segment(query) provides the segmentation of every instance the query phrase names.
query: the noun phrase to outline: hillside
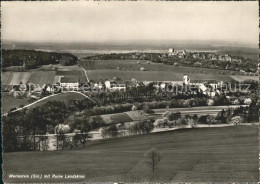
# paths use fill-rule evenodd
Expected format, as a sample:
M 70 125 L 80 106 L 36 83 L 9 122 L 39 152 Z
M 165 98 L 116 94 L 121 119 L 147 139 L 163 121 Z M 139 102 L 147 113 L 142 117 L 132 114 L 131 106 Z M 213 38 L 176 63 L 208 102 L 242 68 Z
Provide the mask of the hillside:
M 82 100 L 87 98 L 82 94 L 74 92 L 65 92 L 67 93 L 63 93 L 57 94 L 43 98 L 32 103 L 29 103 L 27 99 L 26 101 L 26 98 L 22 99 L 17 99 L 13 97 L 9 97 L 7 94 L 3 99 L 2 97 L 2 104 L 6 104 L 3 106 L 2 107 L 2 113 L 6 113 L 12 108 L 17 108 L 21 105 L 23 105 L 22 109 L 23 108 L 34 108 L 42 105 L 50 101 L 61 101 L 78 100 Z
M 106 181 L 117 182 L 216 182 L 257 182 L 259 177 L 258 162 L 258 126 L 233 126 L 235 127 L 185 129 L 181 130 L 126 137 L 103 140 L 96 142 L 88 143 L 84 149 L 69 151 L 43 152 L 30 152 L 4 153 L 3 155 L 5 172 L 3 177 L 4 181 L 9 183 L 26 182 L 90 182 L 102 182 Z M 85 179 L 7 179 L 7 176 L 12 173 L 27 174 L 27 173 L 44 174 L 81 174 L 85 175 Z M 145 166 L 143 160 L 143 155 L 146 150 L 154 146 L 161 152 L 161 162 L 153 176 L 151 169 Z

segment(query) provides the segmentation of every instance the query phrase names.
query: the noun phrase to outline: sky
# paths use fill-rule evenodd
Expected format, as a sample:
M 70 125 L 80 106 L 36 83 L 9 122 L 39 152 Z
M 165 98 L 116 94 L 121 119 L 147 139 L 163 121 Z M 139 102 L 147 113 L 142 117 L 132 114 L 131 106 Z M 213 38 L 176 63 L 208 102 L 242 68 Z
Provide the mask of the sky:
M 81 1 L 31 2 L 10 2 L 1 2 L 1 21 L 2 25 L 1 36 L 2 40 L 29 41 L 79 41 L 102 42 L 115 41 L 138 40 L 205 40 L 234 41 L 250 43 L 258 43 L 258 36 L 259 32 L 258 23 L 258 1 L 247 1 L 241 2 L 235 1 L 227 2 L 223 1 L 203 2 L 196 2 L 178 1 L 172 2 L 144 1 L 134 2 L 130 1 L 126 2 L 115 1 L 91 2 Z

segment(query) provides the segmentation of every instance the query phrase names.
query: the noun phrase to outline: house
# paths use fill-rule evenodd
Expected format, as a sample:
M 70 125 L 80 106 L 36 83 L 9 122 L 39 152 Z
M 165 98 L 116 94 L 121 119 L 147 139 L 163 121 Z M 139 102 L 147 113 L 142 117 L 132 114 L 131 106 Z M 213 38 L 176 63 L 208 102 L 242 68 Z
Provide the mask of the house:
M 74 82 L 67 83 L 65 82 L 62 83 L 61 81 L 60 85 L 61 87 L 66 89 L 69 90 L 77 90 L 78 92 L 79 88 L 79 83 L 77 82 L 72 83 Z
M 199 90 L 204 94 L 208 96 L 212 96 L 211 97 L 218 95 L 216 94 L 220 94 L 220 90 L 219 92 L 218 87 L 222 84 L 222 80 L 221 82 L 215 81 L 217 80 L 213 80 L 209 79 L 211 80 L 192 80 L 190 81 L 190 85 L 192 85 L 198 87 Z
M 192 53 L 192 57 L 195 59 L 199 59 L 200 57 L 198 53 L 194 53 L 193 55 Z
M 169 48 L 168 55 L 171 56 L 172 56 L 174 52 L 174 48 Z

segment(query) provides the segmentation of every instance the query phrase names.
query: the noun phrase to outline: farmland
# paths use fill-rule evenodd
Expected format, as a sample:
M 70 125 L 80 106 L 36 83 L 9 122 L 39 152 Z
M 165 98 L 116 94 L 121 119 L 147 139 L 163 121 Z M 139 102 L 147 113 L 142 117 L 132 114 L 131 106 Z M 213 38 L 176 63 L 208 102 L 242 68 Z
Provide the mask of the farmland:
M 39 102 L 34 104 L 35 105 L 30 106 L 30 108 L 34 108 L 38 106 L 40 106 L 50 101 L 63 101 L 78 100 L 82 100 L 86 98 L 83 94 L 72 92 L 68 92 L 64 93 L 58 94 L 54 96 L 50 96 L 43 100 Z
M 50 101 L 61 101 L 78 100 L 82 100 L 86 98 L 86 97 L 81 94 L 73 92 L 67 92 L 65 93 L 57 94 L 53 96 L 49 96 L 36 103 L 33 104 L 26 108 L 34 108 L 42 105 Z M 29 98 L 24 98 L 18 99 L 11 96 L 5 93 L 2 99 L 2 104 L 5 104 L 3 105 L 2 106 L 2 113 L 6 113 L 12 108 L 17 108 L 21 106 L 25 106 L 29 104 L 28 99 Z
M 25 152 L 3 153 L 4 164 L 3 168 L 5 171 L 3 177 L 4 181 L 9 183 L 44 182 L 111 182 L 194 182 L 257 182 L 259 173 L 258 168 L 258 126 L 232 126 L 234 127 L 216 128 L 209 128 L 185 129 L 180 130 L 125 137 L 104 140 L 88 143 L 85 149 L 70 151 L 42 152 Z M 6 177 L 10 174 L 34 174 L 80 174 L 85 175 L 86 179 L 11 179 Z M 157 170 L 152 174 L 151 169 L 145 166 L 143 160 L 143 153 L 152 146 L 156 147 L 161 152 L 162 158 Z
M 87 82 L 86 76 L 85 75 L 83 71 L 84 70 L 64 70 L 66 71 L 59 70 L 61 71 L 56 71 L 55 75 L 57 76 L 61 76 L 61 78 L 60 82 L 79 82 L 77 81 L 83 82 Z
M 189 72 L 195 68 L 193 67 L 176 66 L 172 65 L 166 65 L 162 63 L 154 63 L 150 61 L 144 60 L 140 60 L 138 65 L 137 61 L 138 62 L 137 60 L 98 60 L 90 61 L 86 60 L 82 60 L 78 62 L 80 63 L 80 65 L 87 70 L 102 70 L 106 69 L 107 70 L 116 70 L 118 66 L 120 70 L 124 70 L 135 71 L 140 70 L 141 67 L 143 67 L 148 71 L 163 71 L 180 72 L 185 73 Z M 208 73 L 218 73 L 216 72 L 220 70 L 213 69 L 201 68 L 197 68 L 197 70 L 204 71 Z M 231 72 L 227 71 L 225 72 L 229 73 Z
M 131 80 L 131 78 L 135 78 L 139 81 L 182 81 L 182 77 L 184 73 L 188 73 L 192 79 L 196 80 L 205 79 L 209 79 L 220 80 L 228 82 L 232 80 L 236 80 L 241 81 L 249 79 L 258 80 L 258 76 L 249 76 L 239 75 L 239 72 L 232 72 L 237 75 L 231 75 L 230 71 L 211 69 L 191 67 L 176 66 L 172 65 L 167 65 L 160 63 L 154 63 L 150 61 L 139 61 L 140 63 L 138 65 L 136 60 L 98 60 L 92 61 L 80 60 L 80 65 L 87 70 L 87 74 L 90 80 L 97 81 L 103 79 L 111 79 L 114 77 L 120 78 L 122 80 Z M 147 71 L 139 71 L 142 67 Z M 219 71 L 224 72 L 224 74 L 220 74 Z
M 76 81 L 86 82 L 86 77 L 83 71 L 81 70 L 76 70 L 56 71 L 41 71 L 33 70 L 29 72 L 2 72 L 1 77 L 2 86 L 3 85 L 16 85 L 20 83 L 21 82 L 24 84 L 29 83 L 33 83 L 41 86 L 45 84 L 53 84 L 57 82 L 78 82 Z
M 48 84 L 53 84 L 55 75 L 55 72 L 53 71 L 31 71 L 29 72 L 2 72 L 1 75 L 1 79 L 2 85 L 13 85 L 18 84 L 21 82 L 25 84 L 26 83 L 32 83 L 41 85 Z
M 175 72 L 159 71 L 133 71 L 111 70 L 88 70 L 87 74 L 90 80 L 99 81 L 97 80 L 111 79 L 114 77 L 116 77 L 122 80 L 131 80 L 131 78 L 134 78 L 139 81 L 182 81 L 183 75 L 183 73 L 179 72 L 180 73 Z M 210 73 L 206 74 L 188 73 L 189 76 L 194 80 L 217 80 L 227 82 L 237 79 L 238 78 L 234 75 L 219 75 Z M 252 79 L 254 80 L 258 80 L 258 76 L 239 76 L 239 81 L 244 80 Z

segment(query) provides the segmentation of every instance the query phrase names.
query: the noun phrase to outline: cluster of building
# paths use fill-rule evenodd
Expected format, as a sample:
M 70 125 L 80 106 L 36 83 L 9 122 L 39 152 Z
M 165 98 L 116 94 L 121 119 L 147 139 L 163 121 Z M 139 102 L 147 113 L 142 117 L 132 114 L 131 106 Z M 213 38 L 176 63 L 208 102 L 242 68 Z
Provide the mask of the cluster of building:
M 184 58 L 188 55 L 187 54 L 186 50 L 174 50 L 174 48 L 170 48 L 169 51 L 168 55 L 169 57 L 176 56 L 179 58 Z
M 222 54 L 210 53 L 206 53 L 200 52 L 202 53 L 192 52 L 188 52 L 185 50 L 176 50 L 173 48 L 169 48 L 168 55 L 170 57 L 177 56 L 175 57 L 182 58 L 190 58 L 202 60 L 208 60 L 217 61 L 217 60 L 221 61 L 225 61 L 241 63 L 243 61 L 240 59 L 236 58 L 232 58 L 231 55 L 227 54 Z

